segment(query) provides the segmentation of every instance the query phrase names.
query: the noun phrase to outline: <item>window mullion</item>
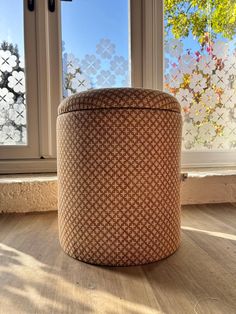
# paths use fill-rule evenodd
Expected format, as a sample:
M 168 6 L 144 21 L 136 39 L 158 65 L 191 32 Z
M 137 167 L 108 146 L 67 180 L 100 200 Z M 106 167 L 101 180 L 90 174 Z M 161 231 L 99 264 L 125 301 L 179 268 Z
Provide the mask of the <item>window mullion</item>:
M 163 16 L 164 18 L 163 9 L 163 1 L 157 0 L 142 0 L 142 40 L 142 65 L 143 69 L 142 74 L 143 87 L 162 90 L 163 88 L 163 45 L 164 47 L 163 38 Z
M 60 8 L 59 1 L 56 2 L 56 10 L 53 12 L 49 12 L 48 7 L 48 1 L 43 1 L 37 2 L 37 16 L 36 20 L 37 36 L 38 66 L 38 88 L 40 132 L 40 155 L 44 158 L 56 158 L 56 125 L 57 107 L 61 99 L 61 74 L 60 31 Z
M 143 14 L 142 12 L 143 0 L 130 0 L 129 4 L 130 18 L 130 44 L 131 66 L 131 85 L 134 87 L 143 87 L 143 43 L 142 45 L 143 39 Z
M 60 0 L 56 0 L 56 10 L 52 13 L 48 11 L 49 24 L 49 63 L 50 67 L 49 70 L 50 100 L 50 140 L 51 138 L 50 147 L 50 157 L 56 157 L 56 127 L 57 109 L 62 99 L 62 54 L 61 50 L 62 45 L 61 42 L 62 38 L 61 33 L 61 5 Z

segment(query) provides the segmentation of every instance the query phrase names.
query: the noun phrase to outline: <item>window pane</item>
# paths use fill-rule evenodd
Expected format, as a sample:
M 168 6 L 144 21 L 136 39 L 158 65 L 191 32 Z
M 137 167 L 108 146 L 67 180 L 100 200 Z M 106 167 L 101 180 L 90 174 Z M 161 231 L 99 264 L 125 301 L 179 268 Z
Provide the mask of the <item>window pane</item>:
M 110 1 L 112 0 L 74 0 L 71 2 L 62 1 L 61 5 L 62 19 L 63 63 L 63 91 L 64 97 L 68 96 L 76 92 L 96 88 L 109 87 L 130 86 L 129 56 L 128 0 Z
M 26 133 L 26 114 L 25 91 L 24 53 L 23 4 L 23 0 L 14 0 L 10 1 L 0 1 L 0 10 L 1 14 L 0 25 L 0 145 L 23 145 L 27 144 Z M 12 15 L 13 13 L 12 8 L 14 8 L 14 19 Z
M 165 90 L 175 95 L 181 104 L 184 123 L 183 134 L 183 149 L 187 151 L 217 151 L 236 150 L 236 51 L 235 47 L 236 41 L 236 1 L 220 1 L 184 0 L 174 1 L 165 0 Z

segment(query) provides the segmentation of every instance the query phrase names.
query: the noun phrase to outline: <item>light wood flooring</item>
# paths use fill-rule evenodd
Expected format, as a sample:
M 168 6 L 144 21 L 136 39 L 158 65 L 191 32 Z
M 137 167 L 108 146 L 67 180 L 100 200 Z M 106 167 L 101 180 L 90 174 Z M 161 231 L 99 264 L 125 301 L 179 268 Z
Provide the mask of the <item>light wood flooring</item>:
M 35 214 L 0 215 L 0 314 L 36 313 L 79 314 L 89 313 L 114 314 L 118 313 L 131 314 L 149 314 L 153 313 L 180 314 L 220 313 L 229 314 L 236 314 L 236 205 L 228 204 L 217 205 L 185 206 L 182 211 L 182 244 L 179 250 L 172 256 L 162 261 L 144 266 L 117 268 L 92 266 L 75 260 L 64 254 L 59 245 L 57 233 L 57 212 Z

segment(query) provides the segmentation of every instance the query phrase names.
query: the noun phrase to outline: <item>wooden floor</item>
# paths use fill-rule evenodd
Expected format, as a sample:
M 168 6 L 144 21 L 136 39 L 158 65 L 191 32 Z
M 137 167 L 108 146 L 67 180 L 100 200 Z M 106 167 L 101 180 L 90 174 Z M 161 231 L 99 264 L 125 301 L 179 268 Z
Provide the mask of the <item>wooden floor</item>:
M 182 223 L 182 246 L 174 255 L 163 261 L 141 267 L 113 268 L 92 266 L 72 259 L 63 253 L 59 246 L 57 234 L 57 218 L 56 213 L 5 215 L 0 215 L 0 314 L 12 313 L 16 314 L 25 313 L 71 313 L 86 314 L 95 313 L 114 314 L 118 313 L 137 314 L 162 313 L 185 314 L 198 313 L 227 314 L 236 313 L 236 205 L 214 205 L 188 206 L 183 208 Z

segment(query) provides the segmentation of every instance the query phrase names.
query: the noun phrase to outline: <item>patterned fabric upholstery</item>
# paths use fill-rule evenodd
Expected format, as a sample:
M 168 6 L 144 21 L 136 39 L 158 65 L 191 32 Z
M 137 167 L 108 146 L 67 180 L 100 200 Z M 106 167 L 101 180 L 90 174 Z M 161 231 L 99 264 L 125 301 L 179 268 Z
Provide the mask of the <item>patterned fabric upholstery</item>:
M 175 98 L 165 93 L 144 89 L 122 88 L 117 89 L 104 89 L 85 92 L 72 96 L 63 101 L 59 108 L 59 115 L 57 121 L 58 157 L 59 216 L 59 235 L 61 245 L 65 252 L 76 259 L 95 264 L 120 266 L 142 264 L 156 261 L 166 257 L 175 252 L 180 242 L 180 167 L 181 129 L 182 123 L 179 105 Z

